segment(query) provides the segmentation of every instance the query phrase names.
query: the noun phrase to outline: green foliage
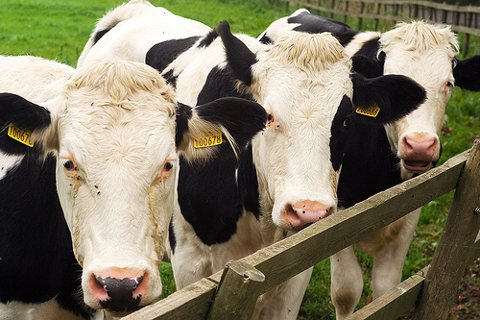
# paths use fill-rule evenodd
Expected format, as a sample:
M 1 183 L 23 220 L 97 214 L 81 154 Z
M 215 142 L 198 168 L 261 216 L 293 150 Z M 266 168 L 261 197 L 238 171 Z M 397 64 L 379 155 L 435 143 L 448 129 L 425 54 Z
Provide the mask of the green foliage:
M 0 54 L 9 55 L 18 55 L 29 54 L 59 61 L 74 66 L 97 20 L 110 10 L 121 4 L 124 0 L 3 0 L 0 9 Z M 273 21 L 294 11 L 296 7 L 291 7 L 289 12 L 285 13 L 283 2 L 279 7 L 275 7 L 275 1 L 256 0 L 151 0 L 152 5 L 164 7 L 179 15 L 201 21 L 213 28 L 222 20 L 229 20 L 233 32 L 240 32 L 255 36 L 261 32 Z M 444 133 L 441 138 L 444 152 L 439 163 L 471 147 L 473 140 L 480 138 L 480 94 L 455 88 L 447 110 Z M 454 194 L 450 193 L 423 207 L 419 225 L 405 263 L 403 278 L 409 277 L 428 263 L 435 248 Z M 335 313 L 330 298 L 330 268 L 328 258 L 314 267 L 314 274 L 307 290 L 299 319 L 335 319 Z M 358 253 L 361 266 L 366 275 L 364 279 L 365 287 L 360 303 L 361 307 L 371 300 L 370 272 L 372 263 L 371 257 Z M 170 265 L 163 262 L 160 268 L 164 287 L 163 297 L 176 290 Z M 373 30 L 373 22 L 364 18 L 363 25 L 366 30 Z M 357 20 L 350 19 L 346 21 L 353 27 L 357 27 Z M 393 25 L 382 25 L 380 31 L 387 31 Z M 343 20 L 343 16 L 334 16 L 339 20 Z M 478 52 L 478 46 L 470 51 Z M 463 35 L 459 35 L 460 41 L 463 41 Z

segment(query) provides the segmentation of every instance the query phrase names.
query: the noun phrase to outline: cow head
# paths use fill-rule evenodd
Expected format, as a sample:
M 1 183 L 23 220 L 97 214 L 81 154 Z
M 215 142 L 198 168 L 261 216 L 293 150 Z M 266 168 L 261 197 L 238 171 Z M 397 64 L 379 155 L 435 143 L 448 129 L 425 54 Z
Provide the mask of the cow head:
M 225 45 L 228 64 L 236 78 L 250 90 L 259 103 L 263 105 L 270 115 L 268 126 L 261 135 L 255 136 L 253 144 L 254 159 L 259 179 L 263 215 L 271 213 L 273 223 L 278 227 L 288 230 L 297 230 L 328 216 L 336 210 L 336 191 L 341 164 L 350 126 L 358 120 L 381 124 L 395 120 L 416 108 L 424 100 L 424 91 L 418 84 L 402 76 L 385 76 L 370 80 L 366 80 L 356 75 L 351 76 L 351 61 L 338 41 L 328 33 L 314 34 L 291 32 L 276 41 L 275 45 L 254 53 L 239 39 L 230 34 L 227 23 L 219 24 L 218 31 Z M 395 106 L 393 102 L 399 102 L 401 107 Z
M 452 69 L 452 61 L 458 50 L 458 43 L 455 36 L 448 27 L 440 27 L 427 24 L 423 22 L 402 23 L 396 28 L 383 34 L 380 39 L 380 50 L 385 54 L 384 74 L 402 74 L 414 79 L 426 89 L 427 99 L 419 108 L 406 117 L 386 127 L 392 150 L 401 160 L 402 178 L 409 178 L 414 173 L 421 173 L 431 168 L 440 156 L 441 148 L 439 137 L 443 125 L 445 110 L 455 82 Z
M 263 108 L 254 102 L 233 98 L 225 98 L 193 109 L 175 102 L 172 91 L 157 71 L 143 64 L 116 61 L 118 62 L 94 62 L 78 70 L 61 88 L 59 96 L 39 106 L 17 95 L 6 93 L 0 94 L 0 127 L 4 129 L 0 137 L 0 146 L 6 153 L 39 153 L 45 155 L 52 150 L 57 156 L 57 189 L 65 218 L 71 232 L 75 255 L 83 269 L 82 284 L 85 302 L 94 309 L 105 308 L 120 315 L 150 303 L 160 295 L 162 287 L 158 267 L 163 256 L 165 239 L 175 200 L 178 152 L 188 159 L 221 156 L 229 147 L 242 148 L 265 124 L 267 116 Z M 32 149 L 6 136 L 6 129 L 10 124 L 31 131 Z M 207 142 L 212 133 L 219 133 L 224 140 L 218 144 Z M 204 148 L 195 148 L 195 141 L 199 144 L 209 144 Z

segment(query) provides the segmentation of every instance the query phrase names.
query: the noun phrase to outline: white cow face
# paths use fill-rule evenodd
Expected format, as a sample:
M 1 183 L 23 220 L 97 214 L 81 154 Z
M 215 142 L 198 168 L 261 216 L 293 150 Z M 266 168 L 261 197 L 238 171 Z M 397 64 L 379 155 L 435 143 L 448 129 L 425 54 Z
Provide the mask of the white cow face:
M 57 190 L 64 214 L 71 233 L 75 256 L 83 268 L 82 285 L 85 302 L 95 309 L 105 308 L 119 316 L 152 302 L 161 294 L 162 286 L 158 269 L 164 252 L 164 245 L 176 195 L 177 163 L 177 151 L 188 160 L 220 156 L 232 146 L 243 148 L 257 132 L 263 129 L 266 121 L 266 114 L 263 108 L 254 102 L 236 98 L 224 98 L 192 109 L 175 101 L 171 90 L 156 70 L 144 64 L 121 61 L 105 62 L 96 61 L 79 69 L 60 89 L 61 94 L 41 107 L 13 94 L 0 94 L 0 128 L 12 124 L 31 130 L 36 150 L 53 151 L 57 156 Z M 29 152 L 28 147 L 1 135 L 1 149 L 8 153 L 20 154 Z M 216 132 L 221 133 L 226 141 L 207 148 L 194 148 L 195 142 Z
M 454 84 L 454 79 L 452 69 L 452 61 L 458 50 L 458 42 L 449 27 L 437 27 L 421 22 L 414 22 L 409 24 L 402 24 L 397 28 L 384 34 L 380 40 L 385 57 L 384 74 L 400 74 L 405 75 L 415 80 L 425 88 L 427 93 L 427 99 L 420 107 L 409 115 L 393 124 L 386 126 L 388 137 L 393 151 L 401 160 L 402 177 L 405 179 L 411 177 L 413 173 L 421 173 L 431 168 L 433 163 L 437 161 L 440 156 L 441 149 L 439 138 L 444 119 L 445 110 L 451 94 L 451 90 Z
M 284 230 L 298 230 L 331 214 L 336 210 L 336 191 L 343 156 L 353 120 L 378 124 L 388 123 L 399 118 L 417 107 L 425 98 L 424 90 L 411 80 L 401 76 L 384 76 L 369 80 L 351 74 L 351 61 L 338 41 L 328 33 L 314 34 L 291 32 L 276 41 L 274 46 L 260 47 L 255 54 L 246 47 L 241 40 L 230 34 L 227 22 L 219 24 L 218 32 L 225 44 L 228 66 L 236 77 L 270 113 L 269 127 L 253 141 L 254 162 L 257 169 L 260 197 L 264 217 L 271 218 L 272 225 Z M 360 113 L 353 115 L 354 108 L 362 108 L 367 111 L 372 109 L 377 111 L 373 117 Z
M 253 76 L 252 89 L 259 98 L 258 100 L 272 116 L 267 129 L 255 138 L 253 146 L 255 163 L 258 173 L 262 198 L 269 200 L 263 202 L 264 207 L 271 208 L 273 224 L 288 230 L 301 228 L 328 216 L 336 210 L 336 195 L 339 173 L 339 168 L 334 168 L 331 159 L 330 141 L 332 123 L 344 96 L 352 98 L 353 88 L 350 76 L 351 63 L 338 41 L 328 34 L 312 35 L 293 33 L 288 37 L 282 38 L 268 51 L 257 56 L 258 62 L 252 70 Z M 349 110 L 351 115 L 351 104 Z

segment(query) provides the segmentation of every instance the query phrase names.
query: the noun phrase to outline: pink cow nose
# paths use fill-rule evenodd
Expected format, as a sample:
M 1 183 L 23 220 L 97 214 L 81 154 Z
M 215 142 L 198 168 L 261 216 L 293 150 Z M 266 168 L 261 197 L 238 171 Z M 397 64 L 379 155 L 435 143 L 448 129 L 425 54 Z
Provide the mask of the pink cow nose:
M 438 138 L 434 137 L 430 137 L 426 138 L 422 137 L 414 137 L 405 136 L 402 142 L 403 151 L 405 158 L 403 159 L 403 163 L 406 168 L 413 171 L 425 171 L 429 169 L 434 156 L 438 154 L 439 144 Z
M 316 222 L 322 219 L 327 217 L 333 213 L 334 209 L 332 206 L 321 204 L 323 203 L 306 200 L 287 205 L 287 206 L 284 212 L 284 218 L 288 225 L 292 226 L 292 229 L 299 230 L 304 228 L 311 224 Z
M 93 297 L 97 299 L 102 307 L 111 311 L 119 313 L 123 313 L 138 310 L 142 298 L 146 295 L 148 288 L 149 277 L 148 273 L 140 273 L 128 269 L 112 268 L 112 269 L 99 273 L 98 275 L 92 274 L 89 281 L 89 285 Z

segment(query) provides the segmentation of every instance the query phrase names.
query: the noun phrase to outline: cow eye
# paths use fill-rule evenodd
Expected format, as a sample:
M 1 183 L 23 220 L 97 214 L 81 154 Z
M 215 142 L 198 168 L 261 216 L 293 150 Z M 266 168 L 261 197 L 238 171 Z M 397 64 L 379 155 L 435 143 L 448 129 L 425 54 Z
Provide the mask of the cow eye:
M 67 160 L 63 165 L 66 170 L 69 171 L 75 171 L 76 169 L 75 165 L 72 160 Z
M 453 80 L 449 80 L 446 84 L 446 89 L 450 89 L 454 87 L 454 82 Z
M 166 172 L 167 172 L 171 171 L 173 167 L 173 163 L 169 161 L 165 163 L 163 167 L 163 171 Z

